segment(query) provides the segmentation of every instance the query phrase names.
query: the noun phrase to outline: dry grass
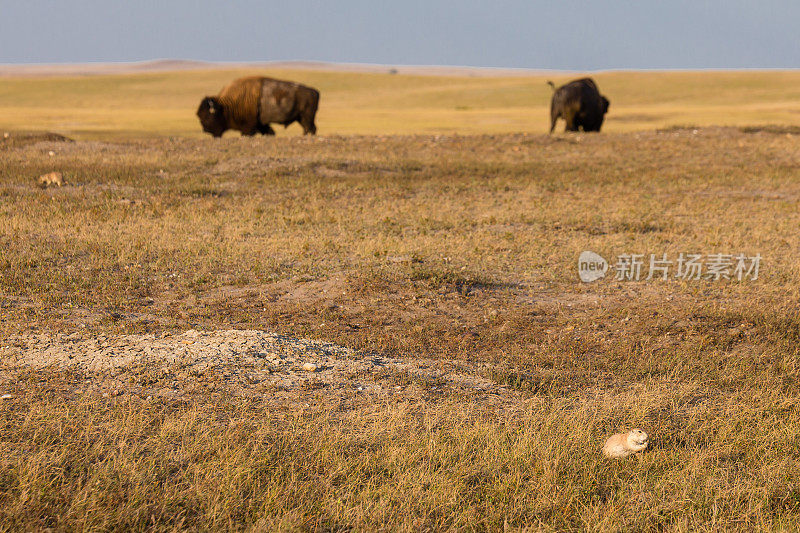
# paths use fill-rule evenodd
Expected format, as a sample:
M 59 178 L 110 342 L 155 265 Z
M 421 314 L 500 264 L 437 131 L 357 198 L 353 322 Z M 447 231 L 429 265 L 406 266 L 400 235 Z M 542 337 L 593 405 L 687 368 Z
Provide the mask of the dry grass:
M 777 392 L 764 393 L 755 401 L 743 392 L 724 397 L 706 394 L 695 385 L 648 379 L 633 390 L 619 395 L 535 397 L 517 400 L 508 413 L 462 402 L 408 402 L 367 406 L 346 413 L 321 406 L 283 414 L 250 402 L 215 401 L 168 404 L 139 400 L 67 399 L 31 379 L 27 393 L 4 407 L 1 520 L 7 530 L 46 528 L 90 530 L 252 529 L 371 530 L 386 528 L 407 531 L 454 529 L 499 530 L 505 522 L 512 528 L 621 530 L 666 529 L 778 529 L 797 521 L 798 492 L 797 443 L 788 419 L 799 404 Z M 598 453 L 596 443 L 613 428 L 632 419 L 659 428 L 653 451 L 629 461 L 609 462 Z
M 489 77 L 400 75 L 372 73 L 317 72 L 306 70 L 268 70 L 259 73 L 306 83 L 318 88 L 322 94 L 317 123 L 320 134 L 398 134 L 546 132 L 549 128 L 550 87 L 544 82 L 550 78 L 560 84 L 580 75 Z M 49 130 L 82 139 L 134 138 L 144 136 L 203 136 L 194 113 L 203 95 L 215 94 L 234 77 L 254 74 L 254 70 L 223 70 L 219 69 L 101 76 L 3 77 L 0 86 L 0 127 L 9 130 Z M 681 125 L 721 125 L 744 126 L 771 124 L 800 125 L 800 71 L 767 71 L 763 72 L 604 72 L 591 74 L 612 103 L 604 130 L 610 132 L 634 131 Z M 287 130 L 278 129 L 278 135 L 298 135 L 302 131 L 296 124 Z
M 337 342 L 360 350 L 482 364 L 498 393 L 451 396 L 432 392 L 380 400 L 359 397 L 339 404 L 324 403 L 310 390 L 280 409 L 272 402 L 229 400 L 225 390 L 173 400 L 100 396 L 89 387 L 97 375 L 3 370 L 0 388 L 14 397 L 0 403 L 0 528 L 7 530 L 218 529 L 391 530 L 515 530 L 694 530 L 791 529 L 800 517 L 800 423 L 798 349 L 800 153 L 793 121 L 750 121 L 747 109 L 734 118 L 750 127 L 628 132 L 597 135 L 343 136 L 225 139 L 138 137 L 120 121 L 114 134 L 132 140 L 65 143 L 34 138 L 0 145 L 0 335 L 50 331 L 102 334 L 224 328 L 261 328 Z M 611 258 L 623 253 L 740 252 L 764 256 L 760 279 L 743 282 L 619 282 L 609 279 L 588 285 L 577 281 L 576 256 L 586 248 Z M 744 94 L 785 99 L 793 74 L 773 73 L 766 83 L 759 76 L 671 74 L 698 94 L 715 80 Z M 653 450 L 629 461 L 608 462 L 599 453 L 604 435 L 637 425 L 653 436 Z M 70 186 L 41 191 L 33 178 L 49 170 L 62 171 Z M 699 97 L 680 104 L 687 113 L 703 107 L 714 122 L 719 109 Z M 627 74 L 606 74 L 599 84 L 624 94 Z M 657 83 L 665 101 L 681 98 Z M 412 376 L 385 376 L 402 384 Z

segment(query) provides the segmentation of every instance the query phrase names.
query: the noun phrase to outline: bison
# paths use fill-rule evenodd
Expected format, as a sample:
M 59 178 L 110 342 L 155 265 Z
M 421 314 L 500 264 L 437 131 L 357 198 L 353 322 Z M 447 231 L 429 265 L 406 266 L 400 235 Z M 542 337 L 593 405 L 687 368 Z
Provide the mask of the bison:
M 221 90 L 217 96 L 208 96 L 201 101 L 197 113 L 204 131 L 215 137 L 221 137 L 223 133 L 229 129 L 237 130 L 247 137 L 260 133 L 264 135 L 275 135 L 270 123 L 282 124 L 287 127 L 296 120 L 302 126 L 305 134 L 316 134 L 315 120 L 319 99 L 319 92 L 315 89 L 297 83 L 262 77 L 246 77 L 235 80 Z
M 554 131 L 557 119 L 562 116 L 566 123 L 565 131 L 600 131 L 606 113 L 610 103 L 608 99 L 601 95 L 594 81 L 590 78 L 583 78 L 571 82 L 556 89 L 555 85 L 551 81 L 547 82 L 554 90 L 551 102 L 551 123 L 550 134 Z

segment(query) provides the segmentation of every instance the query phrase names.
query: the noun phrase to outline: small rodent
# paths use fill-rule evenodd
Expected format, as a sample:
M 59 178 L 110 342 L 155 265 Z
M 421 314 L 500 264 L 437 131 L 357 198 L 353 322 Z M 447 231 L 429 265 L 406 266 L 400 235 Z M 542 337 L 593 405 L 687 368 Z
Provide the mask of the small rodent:
M 60 187 L 64 185 L 65 181 L 61 172 L 51 172 L 46 174 L 41 175 L 38 179 L 38 183 L 41 188 L 46 188 L 52 186 Z
M 647 448 L 649 441 L 648 435 L 640 429 L 636 428 L 624 433 L 618 433 L 613 435 L 608 438 L 602 450 L 605 456 L 611 458 L 624 458 L 641 451 Z

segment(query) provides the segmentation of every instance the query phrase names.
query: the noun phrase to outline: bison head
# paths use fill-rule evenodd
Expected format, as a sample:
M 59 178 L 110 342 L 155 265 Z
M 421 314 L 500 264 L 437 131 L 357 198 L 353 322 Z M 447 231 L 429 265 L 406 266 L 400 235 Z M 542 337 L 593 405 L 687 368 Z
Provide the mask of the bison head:
M 609 100 L 605 97 L 601 95 L 601 103 L 602 113 L 605 114 L 609 111 L 608 110 L 610 104 Z
M 224 132 L 228 129 L 222 104 L 214 97 L 207 97 L 202 100 L 197 112 L 198 116 L 204 131 L 211 134 L 215 137 L 221 137 Z

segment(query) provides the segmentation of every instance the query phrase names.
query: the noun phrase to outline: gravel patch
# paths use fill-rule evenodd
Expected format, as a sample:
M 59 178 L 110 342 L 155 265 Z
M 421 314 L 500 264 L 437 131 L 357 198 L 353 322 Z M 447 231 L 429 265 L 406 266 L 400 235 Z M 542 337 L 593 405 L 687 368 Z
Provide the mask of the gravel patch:
M 388 395 L 410 390 L 440 393 L 449 390 L 487 391 L 498 388 L 497 384 L 476 374 L 473 368 L 457 363 L 414 358 L 393 358 L 361 353 L 330 343 L 254 330 L 189 331 L 179 334 L 117 335 L 44 334 L 10 337 L 0 347 L 0 368 L 11 369 L 30 368 L 46 370 L 79 370 L 92 377 L 95 386 L 112 394 L 134 389 L 138 392 L 166 396 L 177 396 L 200 388 L 214 390 L 221 387 L 245 395 L 271 394 L 277 391 L 300 391 L 349 392 Z

